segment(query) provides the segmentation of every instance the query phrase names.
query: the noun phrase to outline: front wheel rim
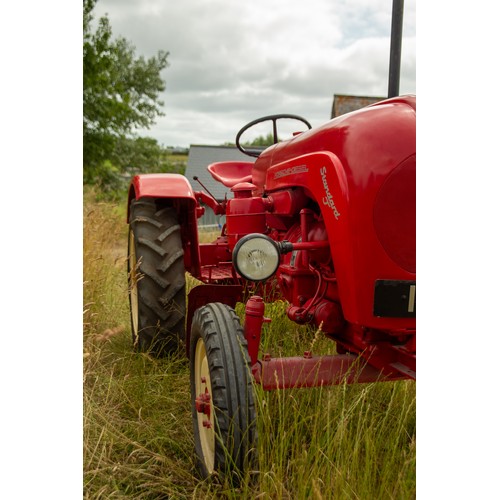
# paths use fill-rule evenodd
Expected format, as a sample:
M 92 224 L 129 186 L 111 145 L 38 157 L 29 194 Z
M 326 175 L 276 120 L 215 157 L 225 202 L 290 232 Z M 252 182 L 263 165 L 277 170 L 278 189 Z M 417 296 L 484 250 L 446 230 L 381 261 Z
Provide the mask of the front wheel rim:
M 197 414 L 197 425 L 201 448 L 205 466 L 209 475 L 214 472 L 215 448 L 214 409 L 212 398 L 212 392 L 208 361 L 205 344 L 200 337 L 196 345 L 194 362 L 195 374 L 195 402 Z

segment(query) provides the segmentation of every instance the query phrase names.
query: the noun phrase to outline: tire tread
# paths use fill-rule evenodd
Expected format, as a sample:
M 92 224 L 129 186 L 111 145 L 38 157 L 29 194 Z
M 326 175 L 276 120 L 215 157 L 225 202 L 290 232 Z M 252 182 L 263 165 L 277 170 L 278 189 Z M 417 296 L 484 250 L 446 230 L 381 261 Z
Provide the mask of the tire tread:
M 140 278 L 137 282 L 138 312 L 139 327 L 137 332 L 132 331 L 133 342 L 140 351 L 147 351 L 156 356 L 162 356 L 177 351 L 185 339 L 185 330 L 184 321 L 186 312 L 185 276 L 184 261 L 179 257 L 184 255 L 179 224 L 175 210 L 171 207 L 158 207 L 154 199 L 140 199 L 131 201 L 130 212 L 130 229 L 134 234 L 137 268 Z M 129 261 L 129 280 L 130 278 L 130 259 Z

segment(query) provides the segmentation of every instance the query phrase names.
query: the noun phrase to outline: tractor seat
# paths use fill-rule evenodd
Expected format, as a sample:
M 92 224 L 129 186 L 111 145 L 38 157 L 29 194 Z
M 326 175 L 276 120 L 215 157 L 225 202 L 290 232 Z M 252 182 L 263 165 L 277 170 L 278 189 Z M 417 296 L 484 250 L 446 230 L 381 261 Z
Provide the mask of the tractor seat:
M 207 168 L 210 173 L 215 180 L 222 183 L 226 187 L 231 188 L 235 185 L 242 182 L 251 182 L 252 178 L 251 170 L 254 164 L 253 162 L 232 161 L 226 161 L 224 162 L 218 162 L 210 164 Z

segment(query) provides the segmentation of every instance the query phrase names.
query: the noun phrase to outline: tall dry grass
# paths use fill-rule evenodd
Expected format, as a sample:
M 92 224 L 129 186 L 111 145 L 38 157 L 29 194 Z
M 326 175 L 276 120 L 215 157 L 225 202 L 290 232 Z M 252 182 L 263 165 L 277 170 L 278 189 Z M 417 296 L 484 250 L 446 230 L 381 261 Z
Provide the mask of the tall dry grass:
M 258 414 L 258 469 L 248 472 L 239 490 L 215 481 L 200 481 L 196 473 L 189 400 L 189 367 L 183 357 L 158 360 L 133 352 L 130 335 L 127 295 L 126 257 L 126 227 L 123 209 L 106 204 L 97 204 L 87 195 L 85 206 L 84 237 L 84 433 L 83 442 L 84 464 L 84 497 L 89 499 L 126 498 L 143 499 L 174 498 L 365 499 L 410 499 L 415 497 L 415 383 L 408 382 L 347 385 L 325 388 L 264 392 L 256 387 Z M 263 350 L 278 355 L 294 355 L 312 347 L 317 354 L 333 352 L 334 344 L 309 330 L 292 324 L 284 317 L 285 303 L 267 305 L 266 314 L 274 317 L 263 333 Z

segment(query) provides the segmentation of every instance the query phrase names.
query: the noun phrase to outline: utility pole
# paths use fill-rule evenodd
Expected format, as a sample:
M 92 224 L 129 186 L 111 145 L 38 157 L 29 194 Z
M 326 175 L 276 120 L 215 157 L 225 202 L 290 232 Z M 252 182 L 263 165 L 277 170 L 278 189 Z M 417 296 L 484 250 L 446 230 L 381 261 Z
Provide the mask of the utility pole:
M 404 0 L 393 0 L 391 32 L 390 58 L 389 69 L 388 97 L 394 97 L 399 95 L 400 74 L 401 58 L 402 34 L 403 22 Z

